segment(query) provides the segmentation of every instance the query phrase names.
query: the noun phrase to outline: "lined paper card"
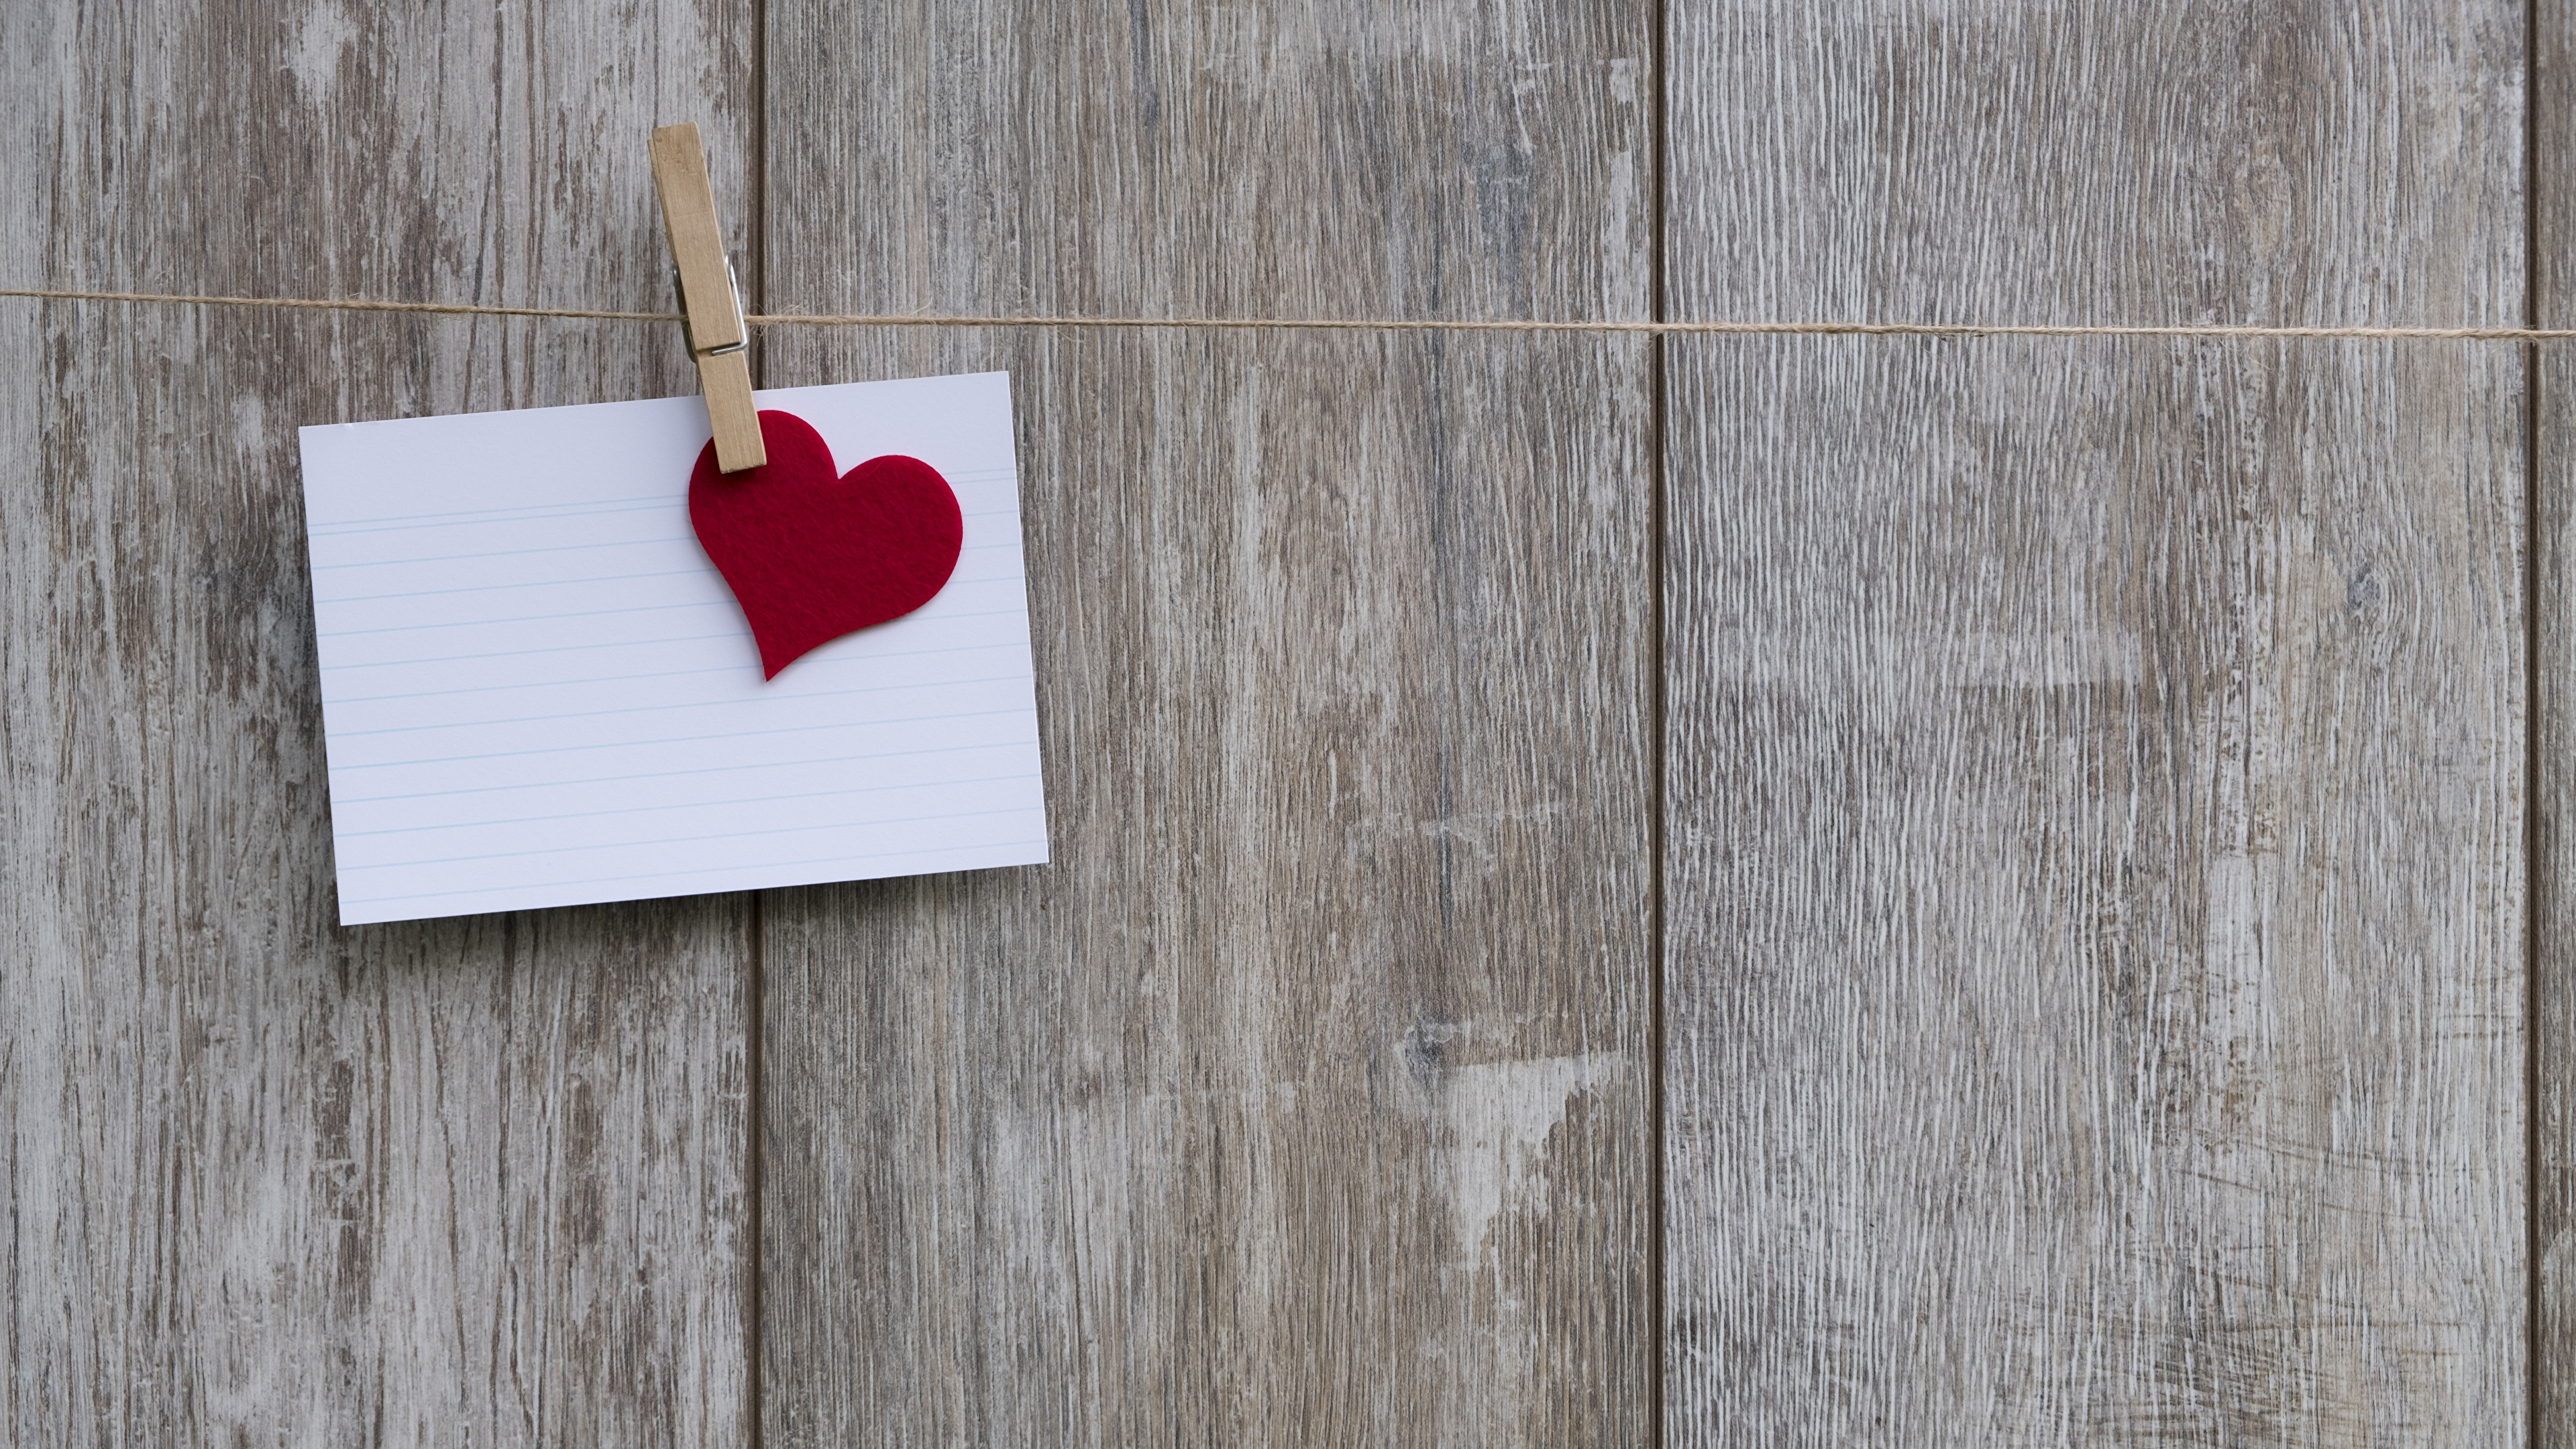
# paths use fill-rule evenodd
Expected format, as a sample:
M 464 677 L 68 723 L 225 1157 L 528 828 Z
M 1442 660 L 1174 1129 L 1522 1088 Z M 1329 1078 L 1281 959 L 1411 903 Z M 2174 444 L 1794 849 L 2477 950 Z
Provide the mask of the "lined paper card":
M 692 534 L 687 499 L 691 470 L 709 432 L 697 397 L 302 428 L 301 443 L 341 920 L 347 924 L 1041 863 L 1047 854 L 1008 376 L 991 374 L 764 391 L 759 406 L 795 412 L 822 434 L 841 470 L 889 452 L 923 459 L 946 476 L 964 517 L 963 549 L 949 584 L 921 610 L 822 646 L 767 682 L 739 607 Z

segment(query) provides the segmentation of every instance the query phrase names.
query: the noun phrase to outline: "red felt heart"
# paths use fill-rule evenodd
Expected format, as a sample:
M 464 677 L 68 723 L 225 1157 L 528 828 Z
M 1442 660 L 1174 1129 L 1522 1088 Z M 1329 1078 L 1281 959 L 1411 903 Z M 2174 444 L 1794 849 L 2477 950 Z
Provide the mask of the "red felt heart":
M 719 472 L 712 440 L 698 458 L 689 489 L 694 533 L 738 600 L 758 646 L 767 679 L 807 652 L 850 632 L 901 617 L 923 606 L 942 589 L 954 571 L 962 546 L 962 517 L 954 493 L 936 469 L 913 457 L 881 454 L 837 475 L 828 445 L 810 425 L 787 411 L 758 413 L 768 460 L 764 466 L 729 474 Z

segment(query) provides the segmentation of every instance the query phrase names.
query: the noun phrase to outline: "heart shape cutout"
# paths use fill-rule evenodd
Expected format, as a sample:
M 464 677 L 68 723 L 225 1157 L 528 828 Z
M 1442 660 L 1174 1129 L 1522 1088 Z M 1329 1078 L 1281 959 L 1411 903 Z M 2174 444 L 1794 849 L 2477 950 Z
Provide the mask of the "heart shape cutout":
M 953 573 L 962 548 L 962 516 L 953 491 L 936 469 L 913 457 L 881 454 L 839 475 L 827 444 L 809 424 L 789 412 L 761 411 L 758 416 L 769 461 L 763 466 L 729 474 L 719 472 L 712 440 L 698 458 L 689 489 L 690 516 L 697 539 L 728 584 L 753 633 L 767 680 L 806 653 L 848 633 L 901 617 L 923 606 L 942 589 Z

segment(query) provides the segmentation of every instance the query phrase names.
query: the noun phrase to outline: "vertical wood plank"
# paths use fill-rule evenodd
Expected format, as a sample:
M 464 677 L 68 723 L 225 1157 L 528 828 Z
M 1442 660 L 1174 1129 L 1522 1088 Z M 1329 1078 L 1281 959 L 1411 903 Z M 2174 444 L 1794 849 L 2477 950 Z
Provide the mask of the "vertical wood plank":
M 766 911 L 765 1419 L 770 1443 L 1383 1444 L 1640 1443 L 1650 1425 L 1650 372 L 1635 340 L 999 332 L 918 336 L 771 332 L 769 385 L 1003 366 L 1015 377 L 1054 865 L 775 895 Z M 1647 309 L 1650 35 L 1641 4 L 1415 6 L 1308 13 L 1172 5 L 924 7 L 793 2 L 770 6 L 768 307 L 1258 315 L 1624 316 Z
M 2556 343 L 2533 351 L 2532 483 L 2534 654 L 2532 701 L 2534 731 L 2532 916 L 2533 1252 L 2533 1442 L 2548 1449 L 2576 1446 L 2576 845 L 2568 829 L 2576 809 L 2576 632 L 2576 496 L 2576 358 Z M 2565 69 L 2576 60 L 2576 15 L 2563 0 L 2545 0 L 2534 6 L 2529 127 L 2532 165 L 2531 317 L 2538 327 L 2565 328 L 2576 315 L 2576 274 L 2563 252 L 2576 237 L 2576 166 L 2567 153 L 2576 136 L 2576 94 Z
M 2515 1443 L 2525 1431 L 2522 358 L 2509 346 L 2130 341 L 1692 341 L 1672 351 L 1668 939 L 1669 1423 L 1678 1444 Z M 2514 325 L 2522 308 L 2521 14 L 2503 4 L 2382 1 L 2231 9 L 2160 3 L 2054 12 L 1971 4 L 1675 10 L 1670 295 L 1677 316 L 2089 322 L 2224 321 Z
M 691 385 L 677 329 L 4 303 L 12 383 L 0 405 L 12 475 L 0 498 L 6 842 L 0 849 L 0 1102 L 9 1189 L 4 1436 L 18 1444 L 717 1444 L 744 1429 L 743 969 L 746 897 L 341 930 L 334 925 L 323 755 L 295 449 L 297 424 L 667 394 Z M 669 301 L 644 144 L 653 120 L 694 117 L 722 139 L 722 186 L 743 195 L 749 33 L 736 6 L 671 0 L 593 15 L 467 5 L 256 3 L 7 8 L 0 115 L 22 212 L 0 221 L 0 273 L 31 285 L 660 307 Z

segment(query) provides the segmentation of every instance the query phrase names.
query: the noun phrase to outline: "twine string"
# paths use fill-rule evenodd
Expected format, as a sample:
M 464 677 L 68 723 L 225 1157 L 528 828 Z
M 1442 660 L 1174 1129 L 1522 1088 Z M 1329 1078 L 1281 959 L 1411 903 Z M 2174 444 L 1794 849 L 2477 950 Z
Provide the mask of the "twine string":
M 2127 325 L 1890 323 L 1830 321 L 1632 321 L 1131 317 L 929 314 L 750 314 L 744 319 L 752 327 L 1009 328 L 1088 328 L 1305 331 L 1447 332 L 1702 335 L 1981 337 L 2154 337 L 2200 339 L 2315 339 L 2538 342 L 2576 339 L 2576 329 L 2192 324 L 2131 324 Z M 0 297 L 154 305 L 672 323 L 684 321 L 680 314 L 363 299 L 281 298 L 14 288 L 0 288 Z

